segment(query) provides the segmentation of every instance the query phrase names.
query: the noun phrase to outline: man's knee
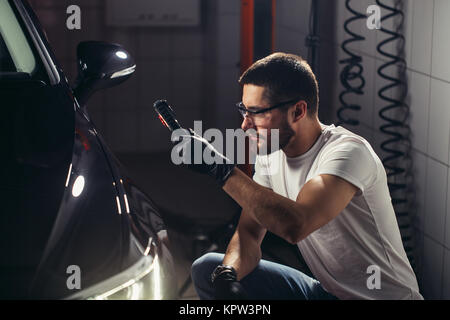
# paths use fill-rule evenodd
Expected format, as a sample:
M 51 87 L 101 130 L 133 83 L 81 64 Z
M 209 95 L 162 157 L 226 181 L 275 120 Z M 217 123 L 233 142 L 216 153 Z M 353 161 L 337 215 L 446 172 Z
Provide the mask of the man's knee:
M 191 273 L 194 283 L 201 281 L 209 280 L 211 274 L 218 265 L 222 263 L 224 255 L 216 253 L 207 253 L 194 261 L 191 268 Z

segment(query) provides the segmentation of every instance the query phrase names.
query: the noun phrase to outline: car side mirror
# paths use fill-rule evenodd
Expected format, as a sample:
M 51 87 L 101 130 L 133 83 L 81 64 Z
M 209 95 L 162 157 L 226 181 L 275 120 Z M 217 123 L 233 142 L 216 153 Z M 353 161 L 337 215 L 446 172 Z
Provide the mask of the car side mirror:
M 134 60 L 126 50 L 121 45 L 98 41 L 86 41 L 78 43 L 77 50 L 78 74 L 74 88 L 74 94 L 81 106 L 85 106 L 88 100 L 92 94 L 101 89 L 109 88 L 120 84 L 132 76 L 136 67 Z

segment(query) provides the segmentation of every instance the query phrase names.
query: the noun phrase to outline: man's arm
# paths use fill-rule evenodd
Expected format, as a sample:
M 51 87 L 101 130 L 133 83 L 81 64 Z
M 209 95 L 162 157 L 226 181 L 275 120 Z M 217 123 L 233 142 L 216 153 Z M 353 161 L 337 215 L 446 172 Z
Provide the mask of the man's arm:
M 306 183 L 299 193 L 296 202 L 259 185 L 235 167 L 231 174 L 224 184 L 223 189 L 251 215 L 256 222 L 264 228 L 283 238 L 289 242 L 295 244 L 306 237 L 311 233 L 327 223 L 337 216 L 348 204 L 358 190 L 356 186 L 339 177 L 327 174 L 317 176 Z
M 265 234 L 267 230 L 259 225 L 257 221 L 243 208 L 237 228 L 228 246 L 223 262 L 224 265 L 232 265 L 236 271 L 238 280 L 240 280 L 253 270 L 257 265 L 261 258 L 261 250 L 260 246 Z

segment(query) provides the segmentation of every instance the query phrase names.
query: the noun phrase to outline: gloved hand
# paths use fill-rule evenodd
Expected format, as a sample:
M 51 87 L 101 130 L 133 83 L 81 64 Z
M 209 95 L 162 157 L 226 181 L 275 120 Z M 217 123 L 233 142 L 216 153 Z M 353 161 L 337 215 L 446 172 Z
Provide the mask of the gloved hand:
M 217 270 L 224 266 L 219 266 L 214 272 L 212 276 L 212 281 L 215 293 L 215 300 L 247 300 L 247 295 L 243 287 L 239 281 L 237 281 L 237 277 L 234 269 L 230 270 L 229 269 Z
M 212 177 L 222 186 L 230 175 L 235 166 L 231 161 L 215 149 L 213 145 L 204 138 L 195 133 L 192 129 L 187 130 L 183 128 L 184 134 L 176 135 L 172 135 L 172 142 L 175 143 L 175 151 L 178 155 L 183 153 L 183 163 L 187 165 L 193 171 L 208 175 Z M 210 155 L 211 154 L 215 161 L 205 162 L 204 155 L 207 148 Z M 195 154 L 197 151 L 197 158 L 201 158 L 201 163 L 195 163 Z

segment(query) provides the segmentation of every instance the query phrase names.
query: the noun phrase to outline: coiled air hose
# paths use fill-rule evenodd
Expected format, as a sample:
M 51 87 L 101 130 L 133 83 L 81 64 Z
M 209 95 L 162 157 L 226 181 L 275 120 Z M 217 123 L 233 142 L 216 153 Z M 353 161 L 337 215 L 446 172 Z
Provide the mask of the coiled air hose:
M 338 120 L 337 125 L 359 125 L 359 122 L 354 112 L 361 110 L 361 106 L 348 102 L 349 95 L 352 100 L 354 95 L 362 95 L 365 82 L 363 75 L 362 57 L 350 49 L 349 46 L 353 42 L 366 40 L 366 39 L 350 30 L 350 24 L 360 19 L 366 19 L 365 15 L 360 13 L 353 9 L 350 5 L 351 0 L 346 0 L 345 6 L 353 15 L 344 22 L 344 30 L 349 37 L 345 39 L 341 45 L 341 49 L 346 53 L 347 57 L 339 61 L 340 64 L 344 65 L 340 74 L 340 81 L 344 89 L 339 95 L 340 108 L 338 109 L 337 114 Z M 353 115 L 350 111 L 353 111 Z
M 401 54 L 403 51 L 401 47 L 396 49 L 397 54 L 393 54 L 383 49 L 390 44 L 396 44 L 400 40 L 404 46 L 404 38 L 400 31 L 403 26 L 403 13 L 400 7 L 402 0 L 396 0 L 393 8 L 385 4 L 380 0 L 375 3 L 389 12 L 381 18 L 381 32 L 389 36 L 377 45 L 377 50 L 383 57 L 383 64 L 378 68 L 377 72 L 380 77 L 389 82 L 378 91 L 379 98 L 387 104 L 380 110 L 378 115 L 383 121 L 379 129 L 387 138 L 382 142 L 380 147 L 384 154 L 382 161 L 386 170 L 392 202 L 401 234 L 404 248 L 413 268 L 415 269 L 415 263 L 413 255 L 413 242 L 412 231 L 409 214 L 409 205 L 407 195 L 407 179 L 410 172 L 409 167 L 409 151 L 410 147 L 408 119 L 409 109 L 405 101 L 407 90 L 407 85 L 405 79 L 406 62 Z M 365 80 L 363 75 L 362 56 L 350 49 L 349 44 L 358 41 L 365 41 L 364 37 L 350 30 L 350 25 L 360 19 L 366 20 L 367 16 L 353 9 L 350 4 L 351 0 L 346 0 L 345 7 L 353 14 L 344 23 L 344 29 L 348 36 L 341 45 L 342 50 L 346 53 L 347 57 L 338 62 L 343 65 L 340 75 L 340 81 L 344 89 L 339 96 L 340 107 L 337 111 L 338 125 L 353 126 L 359 125 L 358 113 L 361 109 L 360 105 L 348 101 L 354 101 L 354 95 L 362 95 L 365 84 Z M 396 26 L 394 31 L 383 27 L 383 22 L 392 18 Z M 400 70 L 394 77 L 389 73 L 389 69 L 394 66 Z M 398 93 L 395 97 L 392 92 Z
M 403 26 L 404 14 L 401 9 L 402 1 L 396 0 L 392 6 L 386 4 L 380 0 L 376 0 L 377 5 L 389 12 L 381 18 L 381 27 L 380 31 L 389 36 L 377 44 L 377 50 L 386 60 L 377 70 L 378 75 L 389 83 L 379 89 L 378 95 L 387 104 L 379 110 L 378 116 L 384 121 L 378 129 L 388 137 L 380 145 L 385 155 L 382 160 L 388 177 L 388 184 L 404 247 L 411 264 L 415 269 L 415 263 L 413 255 L 413 246 L 412 231 L 409 213 L 409 203 L 407 195 L 407 179 L 410 172 L 409 164 L 411 143 L 409 137 L 410 129 L 407 122 L 409 114 L 409 107 L 405 102 L 407 92 L 406 71 L 406 62 L 403 57 L 404 37 L 401 33 Z M 387 19 L 392 19 L 395 23 L 392 31 L 382 26 Z M 384 49 L 390 44 L 396 44 L 395 54 Z M 394 68 L 395 73 L 391 72 Z

